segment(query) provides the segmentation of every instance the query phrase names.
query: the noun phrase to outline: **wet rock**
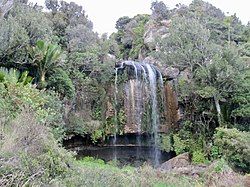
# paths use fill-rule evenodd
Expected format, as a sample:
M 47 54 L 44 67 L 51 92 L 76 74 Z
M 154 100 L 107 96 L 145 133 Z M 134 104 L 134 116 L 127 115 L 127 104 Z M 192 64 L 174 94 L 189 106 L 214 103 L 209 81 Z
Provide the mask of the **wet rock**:
M 178 103 L 177 95 L 175 91 L 174 92 L 173 83 L 172 85 L 171 81 L 169 81 L 165 83 L 165 105 L 164 103 L 165 109 L 166 123 L 167 124 L 163 126 L 167 128 L 168 128 L 168 129 L 164 129 L 163 132 L 168 132 L 169 127 L 170 128 L 173 129 L 177 126 L 177 123 L 181 118 Z
M 153 57 L 151 56 L 147 56 L 149 57 L 146 57 L 143 61 L 147 63 L 152 64 L 158 67 L 159 68 L 163 65 Z
M 124 107 L 126 119 L 126 123 L 124 127 L 124 132 L 127 133 L 137 133 L 138 131 L 138 126 L 141 125 L 140 119 L 142 118 L 141 114 L 140 110 L 141 110 L 140 106 L 136 104 L 138 101 L 138 99 L 140 99 L 144 100 L 145 96 L 146 95 L 140 95 L 136 88 L 137 88 L 137 83 L 135 79 L 131 79 L 133 80 L 129 80 L 125 85 L 125 90 Z
M 114 116 L 115 110 L 114 112 L 114 108 L 111 102 L 111 101 L 108 100 L 106 104 L 106 112 L 105 113 L 106 119 L 111 117 Z
M 172 80 L 177 78 L 180 74 L 180 72 L 178 68 L 170 67 L 169 67 L 165 64 L 163 64 L 151 56 L 147 56 L 149 57 L 146 57 L 143 61 L 147 63 L 152 64 L 158 68 L 159 68 L 159 69 L 162 74 L 162 76 L 168 80 Z

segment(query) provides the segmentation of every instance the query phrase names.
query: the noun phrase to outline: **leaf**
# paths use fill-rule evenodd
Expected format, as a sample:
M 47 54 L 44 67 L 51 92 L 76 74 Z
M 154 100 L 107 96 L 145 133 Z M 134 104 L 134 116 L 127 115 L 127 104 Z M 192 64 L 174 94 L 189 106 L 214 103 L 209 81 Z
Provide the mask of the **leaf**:
M 214 96 L 217 92 L 216 88 L 215 88 L 211 86 L 205 86 L 207 87 L 201 88 L 201 89 L 196 91 L 198 95 L 199 95 L 203 98 L 210 98 Z

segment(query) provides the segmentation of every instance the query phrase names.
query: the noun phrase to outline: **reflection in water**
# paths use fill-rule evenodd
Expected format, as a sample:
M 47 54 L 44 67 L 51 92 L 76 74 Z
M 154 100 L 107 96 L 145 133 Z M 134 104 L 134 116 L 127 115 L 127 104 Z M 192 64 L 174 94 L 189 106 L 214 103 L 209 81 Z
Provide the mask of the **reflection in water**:
M 140 166 L 146 162 L 147 163 L 151 165 L 154 165 L 154 155 L 150 154 L 156 149 L 152 146 L 153 147 L 146 146 L 124 145 L 119 145 L 115 146 L 109 145 L 107 146 L 100 147 L 94 146 L 84 147 L 80 150 L 78 152 L 77 158 L 80 159 L 86 156 L 90 156 L 96 158 L 102 159 L 106 162 L 111 161 L 114 159 L 113 154 L 114 156 L 114 152 L 116 152 L 116 158 L 118 162 L 121 166 L 127 165 L 131 165 L 136 167 Z M 166 161 L 175 156 L 174 153 L 171 153 L 163 152 L 159 150 L 160 157 L 159 163 L 162 163 Z
M 137 134 L 136 133 L 132 134 L 120 135 L 115 137 L 111 137 L 105 141 L 105 145 L 96 146 L 92 144 L 85 145 L 81 146 L 77 146 L 74 148 L 70 147 L 77 151 L 77 159 L 80 159 L 84 157 L 89 156 L 101 159 L 107 162 L 114 160 L 117 160 L 120 166 L 131 165 L 136 167 L 140 166 L 145 163 L 155 166 L 155 155 L 153 154 L 156 150 L 154 143 L 153 135 L 147 134 Z M 159 164 L 160 164 L 174 157 L 176 155 L 172 152 L 168 153 L 157 149 L 159 156 Z M 140 142 L 138 145 L 138 136 L 140 138 Z M 115 138 L 116 140 L 116 145 L 113 144 Z M 116 156 L 114 159 L 114 154 Z

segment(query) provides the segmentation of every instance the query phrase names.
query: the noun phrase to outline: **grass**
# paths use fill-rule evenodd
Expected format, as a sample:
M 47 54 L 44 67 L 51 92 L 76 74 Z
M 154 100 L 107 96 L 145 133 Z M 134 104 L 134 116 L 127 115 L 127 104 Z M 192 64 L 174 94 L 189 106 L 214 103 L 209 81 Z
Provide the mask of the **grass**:
M 91 157 L 87 157 L 81 160 L 75 161 L 75 165 L 73 170 L 65 178 L 61 179 L 59 178 L 53 181 L 53 184 L 58 184 L 55 186 L 65 186 L 69 187 L 80 186 L 92 186 L 96 187 L 100 186 L 116 186 L 124 187 L 131 186 L 143 186 L 166 187 L 175 187 L 183 186 L 181 187 L 196 186 L 200 186 L 200 184 L 192 179 L 187 177 L 181 177 L 174 175 L 161 173 L 150 166 L 149 165 L 145 165 L 139 168 L 128 166 L 121 168 L 110 164 L 106 164 L 103 160 L 97 159 Z

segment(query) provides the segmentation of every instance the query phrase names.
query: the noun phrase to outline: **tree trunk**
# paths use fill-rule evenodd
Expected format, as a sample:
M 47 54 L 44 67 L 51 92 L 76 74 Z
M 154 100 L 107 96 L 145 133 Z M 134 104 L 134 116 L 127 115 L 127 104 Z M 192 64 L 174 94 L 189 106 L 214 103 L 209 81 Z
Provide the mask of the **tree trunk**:
M 228 44 L 230 47 L 231 41 L 231 32 L 230 27 L 229 25 L 228 32 Z
M 222 126 L 222 117 L 221 110 L 220 106 L 219 101 L 216 95 L 214 95 L 214 100 L 217 113 L 217 115 L 219 126 Z
M 45 74 L 47 73 L 42 71 L 40 74 L 40 82 L 45 82 Z

